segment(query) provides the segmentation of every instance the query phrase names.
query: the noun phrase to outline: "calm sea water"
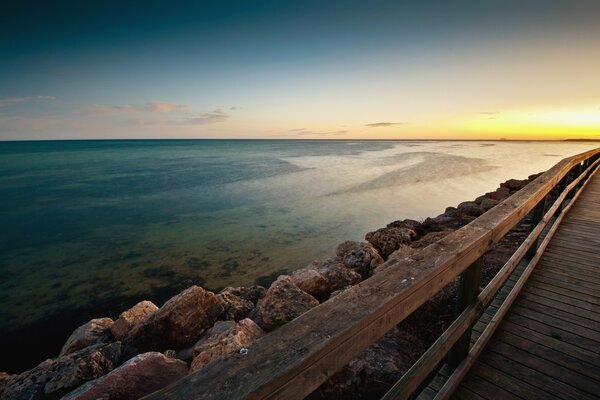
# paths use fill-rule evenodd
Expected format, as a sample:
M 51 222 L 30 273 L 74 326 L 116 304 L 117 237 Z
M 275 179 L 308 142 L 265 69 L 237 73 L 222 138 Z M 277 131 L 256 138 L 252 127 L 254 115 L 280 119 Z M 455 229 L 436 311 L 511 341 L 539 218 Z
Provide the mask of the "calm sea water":
M 61 142 L 0 142 L 0 331 L 6 334 L 36 326 L 40 321 L 62 321 L 60 316 L 82 309 L 93 310 L 96 317 L 111 314 L 141 298 L 159 299 L 161 295 L 173 293 L 193 282 L 215 290 L 225 286 L 267 282 L 275 275 L 302 267 L 314 258 L 332 255 L 337 244 L 347 239 L 361 240 L 365 233 L 397 219 L 434 217 L 447 207 L 495 189 L 499 182 L 543 171 L 564 157 L 596 147 L 587 143 L 300 141 L 69 141 Z

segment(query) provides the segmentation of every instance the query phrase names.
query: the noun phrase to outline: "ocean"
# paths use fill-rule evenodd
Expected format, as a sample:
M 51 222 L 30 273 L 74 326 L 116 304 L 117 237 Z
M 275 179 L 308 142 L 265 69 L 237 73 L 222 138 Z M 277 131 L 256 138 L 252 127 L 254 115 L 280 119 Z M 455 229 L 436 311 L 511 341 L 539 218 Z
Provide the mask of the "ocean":
M 334 141 L 218 140 L 126 140 L 118 141 L 78 141 L 0 142 L 0 350 L 3 355 L 0 369 L 15 372 L 56 354 L 72 329 L 92 317 L 113 316 L 142 299 L 151 299 L 158 304 L 193 283 L 216 291 L 223 287 L 269 283 L 278 275 L 301 268 L 315 259 L 333 255 L 336 245 L 348 239 L 361 240 L 366 233 L 401 218 L 422 219 L 442 213 L 445 208 L 494 190 L 500 182 L 544 171 L 563 158 L 596 147 L 597 143 L 557 142 Z M 13 350 L 29 343 L 31 355 Z

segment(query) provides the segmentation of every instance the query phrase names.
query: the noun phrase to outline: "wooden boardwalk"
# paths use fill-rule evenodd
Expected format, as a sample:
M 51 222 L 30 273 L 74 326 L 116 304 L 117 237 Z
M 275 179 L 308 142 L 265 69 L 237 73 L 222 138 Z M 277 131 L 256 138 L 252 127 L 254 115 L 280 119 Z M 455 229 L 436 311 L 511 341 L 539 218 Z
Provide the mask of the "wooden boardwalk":
M 579 400 L 600 398 L 600 174 L 596 174 L 564 219 L 521 292 L 480 356 L 454 394 L 452 398 L 463 399 L 568 399 Z M 520 266 L 474 328 L 472 341 L 476 340 L 524 268 Z M 428 389 L 437 386 L 433 381 Z

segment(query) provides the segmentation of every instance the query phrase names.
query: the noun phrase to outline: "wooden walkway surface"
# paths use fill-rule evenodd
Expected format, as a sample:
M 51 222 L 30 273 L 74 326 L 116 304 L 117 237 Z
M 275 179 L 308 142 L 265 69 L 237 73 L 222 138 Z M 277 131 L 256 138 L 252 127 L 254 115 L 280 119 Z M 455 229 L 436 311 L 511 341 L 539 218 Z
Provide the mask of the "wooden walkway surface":
M 568 399 L 579 400 L 600 398 L 600 173 L 594 176 L 562 222 L 528 281 L 490 341 L 453 396 L 458 399 Z M 500 302 L 518 278 L 521 267 L 507 284 L 474 328 L 472 341 L 476 340 Z

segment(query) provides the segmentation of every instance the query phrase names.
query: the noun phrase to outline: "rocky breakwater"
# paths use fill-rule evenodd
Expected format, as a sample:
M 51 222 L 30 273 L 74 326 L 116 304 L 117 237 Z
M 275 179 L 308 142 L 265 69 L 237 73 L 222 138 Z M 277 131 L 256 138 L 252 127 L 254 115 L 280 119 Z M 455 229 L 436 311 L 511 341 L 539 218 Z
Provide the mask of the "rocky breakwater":
M 238 353 L 245 353 L 255 340 L 291 321 L 303 313 L 372 275 L 394 267 L 391 261 L 408 257 L 471 221 L 522 188 L 537 175 L 521 181 L 509 179 L 495 191 L 447 209 L 442 215 L 419 222 L 412 220 L 395 221 L 382 228 L 367 234 L 364 242 L 346 241 L 336 248 L 335 256 L 325 260 L 317 260 L 289 275 L 281 275 L 268 287 L 228 287 L 216 294 L 197 286 L 191 286 L 159 307 L 148 301 L 143 301 L 124 311 L 115 322 L 109 318 L 94 319 L 76 329 L 66 341 L 57 358 L 47 360 L 30 370 L 17 375 L 0 374 L 0 398 L 5 399 L 136 399 L 164 387 L 186 375 Z M 313 393 L 312 398 L 369 398 L 379 396 L 404 373 L 451 322 L 456 285 L 456 281 L 445 288 Z M 484 279 L 491 278 L 522 240 L 527 229 L 522 223 L 484 258 Z

